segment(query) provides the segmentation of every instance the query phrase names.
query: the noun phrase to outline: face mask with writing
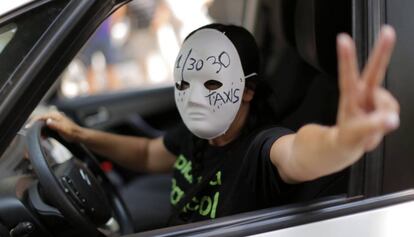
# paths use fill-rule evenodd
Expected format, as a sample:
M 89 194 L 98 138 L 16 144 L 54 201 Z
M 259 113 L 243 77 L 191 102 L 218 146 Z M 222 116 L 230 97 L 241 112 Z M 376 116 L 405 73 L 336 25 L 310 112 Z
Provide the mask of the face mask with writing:
M 212 29 L 201 29 L 193 34 L 184 42 L 175 62 L 174 74 L 175 86 L 175 100 L 180 114 L 187 128 L 195 135 L 204 139 L 213 139 L 225 133 L 229 128 L 236 116 L 242 101 L 242 97 L 245 85 L 245 77 L 239 56 L 235 47 L 225 34 L 219 31 Z

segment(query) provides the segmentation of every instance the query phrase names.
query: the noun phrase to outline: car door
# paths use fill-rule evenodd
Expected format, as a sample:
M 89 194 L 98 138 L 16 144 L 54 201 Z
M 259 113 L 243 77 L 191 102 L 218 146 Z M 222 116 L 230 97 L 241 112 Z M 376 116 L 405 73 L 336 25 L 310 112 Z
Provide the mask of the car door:
M 151 137 L 158 137 L 166 130 L 171 128 L 178 123 L 179 119 L 178 111 L 176 111 L 172 85 L 146 89 L 137 89 L 132 91 L 122 92 L 114 92 L 106 94 L 90 96 L 87 98 L 61 99 L 54 99 L 48 102 L 50 105 L 54 105 L 59 110 L 65 113 L 75 121 L 82 126 L 122 134 Z
M 14 63 L 12 68 L 2 70 L 2 88 L 1 92 L 4 99 L 0 101 L 0 151 L 4 150 L 34 108 L 59 75 L 99 24 L 105 19 L 114 6 L 111 1 L 91 1 L 74 0 L 70 1 L 35 1 L 21 7 L 20 11 L 29 11 L 45 4 L 63 4 L 57 12 L 35 37 L 26 50 L 22 51 L 21 64 Z M 189 234 L 220 235 L 242 235 L 260 233 L 290 227 L 295 227 L 305 223 L 314 222 L 372 209 L 413 199 L 412 193 L 399 194 L 396 202 L 394 197 L 387 196 L 384 204 L 379 198 L 369 199 L 359 203 L 354 201 L 360 195 L 364 196 L 370 193 L 377 193 L 382 194 L 381 185 L 381 180 L 385 177 L 388 184 L 393 183 L 393 174 L 396 168 L 388 169 L 388 164 L 393 163 L 394 151 L 408 151 L 400 154 L 409 165 L 410 147 L 403 144 L 409 141 L 411 129 L 409 121 L 402 124 L 408 128 L 392 137 L 371 154 L 359 165 L 354 166 L 351 175 L 349 197 L 335 197 L 327 202 L 317 200 L 316 204 L 303 203 L 298 206 L 285 206 L 275 209 L 264 210 L 256 215 L 252 213 L 215 220 L 210 223 L 197 223 L 150 233 L 168 236 Z M 372 4 L 379 1 L 352 1 L 352 19 L 356 19 L 352 24 L 353 34 L 356 38 L 361 61 L 366 58 L 368 48 L 372 43 L 372 39 L 377 31 L 371 24 L 378 26 L 381 21 L 377 17 L 379 12 L 388 12 L 390 17 L 386 22 L 395 23 L 398 30 L 402 30 L 405 25 L 401 19 L 410 19 L 408 12 L 399 16 L 398 11 L 409 2 L 405 1 L 396 1 L 395 6 L 390 2 L 375 5 L 378 9 L 372 10 Z M 93 109 L 89 110 L 82 103 L 78 105 L 83 108 L 80 114 L 73 113 L 78 117 L 79 121 L 86 121 L 89 115 L 100 115 L 99 106 L 91 105 Z M 116 114 L 118 104 L 112 107 L 101 100 L 106 114 Z M 115 116 L 99 124 L 91 124 L 105 127 L 118 122 Z M 399 82 L 387 80 L 386 83 L 399 95 Z M 63 109 L 68 106 L 67 112 L 76 111 L 76 102 L 72 107 L 60 102 L 54 103 Z M 4 26 L 18 19 L 11 14 L 4 19 L 0 26 Z M 405 69 L 409 72 L 410 65 L 396 69 L 401 64 L 394 60 L 394 74 Z M 403 92 L 401 99 L 410 98 L 409 87 L 409 81 Z M 405 102 L 403 108 L 404 116 L 410 116 L 409 102 Z M 408 167 L 398 177 L 411 174 Z M 402 39 L 409 41 L 409 34 L 402 33 Z M 378 169 L 378 163 L 388 174 L 383 176 L 382 169 Z M 383 158 L 379 161 L 373 160 L 378 154 Z M 410 182 L 403 179 L 407 184 L 399 188 L 407 188 Z M 125 106 L 131 108 L 136 106 L 135 102 Z M 11 63 L 4 62 L 0 64 L 3 68 Z M 103 98 L 109 99 L 110 95 L 103 95 L 99 100 Z M 197 226 L 202 228 L 203 232 L 197 232 Z M 343 209 L 342 215 L 335 210 Z M 6 32 L 14 31 L 12 26 Z M 122 105 L 127 100 L 120 99 Z M 401 54 L 410 56 L 400 51 L 396 51 Z M 355 212 L 350 210 L 356 206 Z M 131 92 L 135 98 L 136 92 Z M 14 46 L 10 43 L 10 50 Z M 388 147 L 383 154 L 384 147 Z M 387 162 L 383 163 L 384 158 Z

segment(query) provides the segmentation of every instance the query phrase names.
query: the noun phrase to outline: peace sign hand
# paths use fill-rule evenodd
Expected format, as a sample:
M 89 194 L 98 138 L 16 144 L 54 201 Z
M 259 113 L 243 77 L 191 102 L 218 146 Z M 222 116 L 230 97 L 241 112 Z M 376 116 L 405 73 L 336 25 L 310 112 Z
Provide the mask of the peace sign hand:
M 390 26 L 383 26 L 375 46 L 366 66 L 361 74 L 359 73 L 355 50 L 355 45 L 351 37 L 345 34 L 340 34 L 337 39 L 338 60 L 339 68 L 340 94 L 339 108 L 337 120 L 337 144 L 343 148 L 353 152 L 357 155 L 373 149 L 379 144 L 385 134 L 396 129 L 399 125 L 399 105 L 395 98 L 386 90 L 380 86 L 385 76 L 386 69 L 395 43 L 395 30 Z

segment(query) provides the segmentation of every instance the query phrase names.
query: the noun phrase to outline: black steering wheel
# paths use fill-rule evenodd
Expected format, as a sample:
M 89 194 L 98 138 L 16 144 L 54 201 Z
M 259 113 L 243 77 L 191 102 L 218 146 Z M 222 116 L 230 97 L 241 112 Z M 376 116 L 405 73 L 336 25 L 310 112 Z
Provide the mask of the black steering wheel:
M 117 221 L 120 227 L 119 232 L 123 234 L 133 233 L 133 227 L 130 216 L 119 194 L 116 189 L 101 169 L 94 155 L 81 144 L 75 143 L 68 143 L 55 132 L 47 128 L 44 121 L 37 121 L 29 129 L 27 135 L 27 140 L 29 157 L 34 170 L 38 178 L 40 185 L 43 189 L 47 199 L 60 211 L 66 220 L 82 233 L 83 236 L 102 236 L 102 232 L 97 229 L 110 220 Z M 48 161 L 50 154 L 41 143 L 47 138 L 54 138 L 72 153 L 73 157 L 52 168 Z

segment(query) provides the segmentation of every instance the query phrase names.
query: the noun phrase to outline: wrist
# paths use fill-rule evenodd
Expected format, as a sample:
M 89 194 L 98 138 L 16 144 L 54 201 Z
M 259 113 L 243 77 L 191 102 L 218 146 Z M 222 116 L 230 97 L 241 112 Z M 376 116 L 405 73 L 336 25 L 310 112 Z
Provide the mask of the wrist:
M 353 138 L 349 136 L 349 134 L 341 132 L 341 130 L 337 125 L 330 128 L 330 137 L 333 150 L 335 150 L 338 157 L 342 157 L 347 160 L 349 160 L 353 162 L 361 156 L 364 152 L 363 147 L 352 139 Z
M 80 126 L 76 126 L 72 134 L 73 134 L 73 139 L 75 142 L 84 143 L 88 140 L 89 135 L 90 131 L 89 130 L 91 129 L 84 128 Z

